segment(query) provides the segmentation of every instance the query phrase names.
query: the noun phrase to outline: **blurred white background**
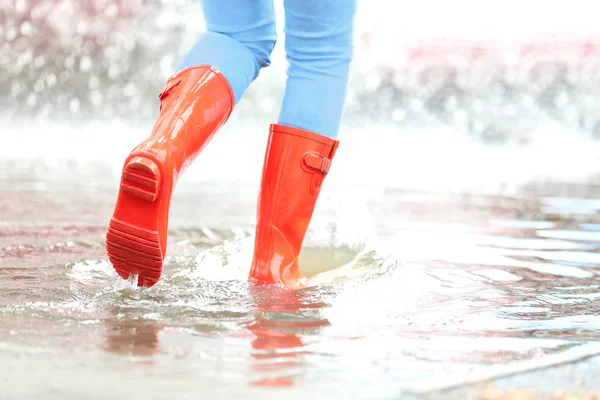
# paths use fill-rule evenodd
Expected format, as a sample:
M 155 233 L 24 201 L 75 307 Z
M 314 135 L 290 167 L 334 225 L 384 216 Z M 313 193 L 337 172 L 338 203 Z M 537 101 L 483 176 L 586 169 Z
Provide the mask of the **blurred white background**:
M 470 0 L 440 1 L 360 1 L 356 25 L 356 53 L 339 154 L 331 181 L 344 185 L 371 184 L 429 190 L 514 191 L 527 185 L 542 186 L 547 182 L 590 183 L 596 180 L 598 151 L 595 145 L 600 134 L 600 27 L 596 21 L 597 8 L 592 1 L 523 1 L 485 2 Z M 65 177 L 65 167 L 96 178 L 105 173 L 117 180 L 120 164 L 129 149 L 148 134 L 158 111 L 158 93 L 203 27 L 201 8 L 196 0 L 4 0 L 0 2 L 0 117 L 4 145 L 0 147 L 3 177 L 26 177 L 40 170 L 47 176 Z M 258 180 L 268 125 L 276 119 L 285 81 L 282 1 L 276 1 L 280 34 L 272 67 L 265 69 L 235 110 L 233 117 L 186 176 L 185 180 Z

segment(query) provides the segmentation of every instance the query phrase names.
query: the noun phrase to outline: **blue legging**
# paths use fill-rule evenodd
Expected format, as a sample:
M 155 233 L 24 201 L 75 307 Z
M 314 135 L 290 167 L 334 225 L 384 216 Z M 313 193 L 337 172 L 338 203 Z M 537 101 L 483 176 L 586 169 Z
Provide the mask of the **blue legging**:
M 353 54 L 353 26 L 357 0 L 284 0 L 285 18 L 285 49 L 288 63 L 286 90 L 277 123 L 314 132 L 333 138 L 337 137 L 343 112 L 347 91 L 349 67 Z M 272 0 L 200 0 L 208 31 L 203 33 L 180 65 L 180 70 L 191 66 L 205 64 L 214 66 L 225 76 L 232 87 L 237 103 L 253 80 L 257 77 L 261 68 L 271 65 L 270 56 L 276 41 L 275 16 Z

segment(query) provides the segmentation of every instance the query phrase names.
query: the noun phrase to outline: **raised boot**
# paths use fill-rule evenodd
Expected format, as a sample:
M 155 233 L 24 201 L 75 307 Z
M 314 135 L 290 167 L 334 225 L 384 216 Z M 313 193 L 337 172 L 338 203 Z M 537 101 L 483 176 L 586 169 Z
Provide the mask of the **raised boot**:
M 298 288 L 304 286 L 306 281 L 299 269 L 298 258 L 304 238 L 316 204 L 324 178 L 328 172 L 339 142 L 326 136 L 295 128 L 272 124 L 263 166 L 262 181 L 258 203 L 257 224 L 253 259 L 249 279 L 258 283 L 279 283 L 291 288 Z
M 113 217 L 110 222 L 106 240 L 108 257 L 117 272 L 123 279 L 127 279 L 133 274 L 138 276 L 137 285 L 151 287 L 160 279 L 166 250 L 169 209 L 173 189 L 180 175 L 228 118 L 234 105 L 233 93 L 225 77 L 212 67 L 203 65 L 185 69 L 168 80 L 165 88 L 160 95 L 160 113 L 149 138 L 133 149 L 124 164 L 118 197 Z

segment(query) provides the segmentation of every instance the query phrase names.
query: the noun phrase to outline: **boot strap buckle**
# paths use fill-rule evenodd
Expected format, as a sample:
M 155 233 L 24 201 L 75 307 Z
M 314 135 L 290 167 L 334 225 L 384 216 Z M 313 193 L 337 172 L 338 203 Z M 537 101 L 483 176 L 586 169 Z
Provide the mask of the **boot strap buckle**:
M 331 159 L 325 157 L 321 157 L 314 153 L 307 153 L 304 157 L 304 161 L 306 165 L 323 173 L 326 174 L 329 172 L 331 164 Z
M 325 174 L 327 174 L 329 171 L 331 164 L 331 160 L 328 158 L 323 158 L 322 161 L 321 168 L 320 166 L 320 171 Z

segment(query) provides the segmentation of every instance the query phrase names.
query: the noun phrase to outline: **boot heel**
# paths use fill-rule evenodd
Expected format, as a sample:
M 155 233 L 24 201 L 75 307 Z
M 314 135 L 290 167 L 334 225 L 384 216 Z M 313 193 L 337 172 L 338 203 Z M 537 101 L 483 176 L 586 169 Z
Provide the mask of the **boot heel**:
M 141 157 L 133 157 L 124 168 L 122 178 L 121 189 L 123 192 L 147 201 L 154 202 L 158 197 L 160 185 L 160 171 L 155 162 L 147 158 Z
M 129 279 L 130 275 L 138 275 L 138 286 L 152 286 L 159 278 L 161 274 L 162 266 L 163 261 L 158 232 L 149 231 L 117 220 L 113 218 L 110 223 L 106 238 L 106 242 L 107 252 L 110 260 L 118 274 L 124 279 Z

